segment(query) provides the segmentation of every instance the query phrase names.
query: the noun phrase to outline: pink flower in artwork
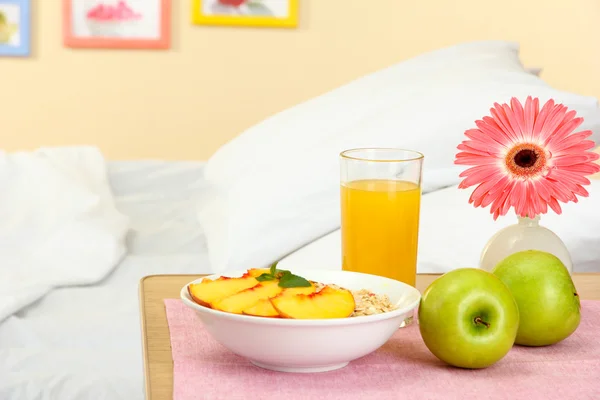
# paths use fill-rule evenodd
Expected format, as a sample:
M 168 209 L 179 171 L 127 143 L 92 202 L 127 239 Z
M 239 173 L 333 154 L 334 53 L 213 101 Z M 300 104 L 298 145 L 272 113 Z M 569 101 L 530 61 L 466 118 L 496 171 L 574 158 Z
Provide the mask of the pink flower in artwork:
M 140 13 L 135 12 L 132 8 L 127 5 L 125 1 L 119 1 L 117 5 L 109 5 L 101 3 L 89 10 L 86 15 L 88 19 L 107 21 L 112 20 L 126 20 L 139 19 L 142 17 Z
M 549 100 L 540 109 L 539 99 L 528 97 L 524 106 L 515 98 L 511 98 L 510 105 L 495 103 L 490 115 L 476 121 L 477 128 L 464 132 L 468 139 L 459 144 L 455 163 L 472 166 L 459 175 L 464 178 L 459 187 L 464 189 L 477 184 L 468 201 L 476 207 L 489 207 L 494 219 L 506 214 L 512 206 L 519 217 L 531 217 L 548 212 L 548 206 L 558 214 L 562 212 L 559 202 L 578 202 L 577 196 L 587 197 L 588 193 L 583 186 L 591 184 L 586 176 L 600 171 L 600 165 L 594 163 L 600 155 L 589 150 L 595 146 L 594 142 L 586 139 L 593 133 L 589 131 L 573 132 L 583 122 L 583 118 L 577 117 L 575 111 Z
M 221 5 L 238 7 L 247 2 L 247 0 L 218 0 L 218 1 Z

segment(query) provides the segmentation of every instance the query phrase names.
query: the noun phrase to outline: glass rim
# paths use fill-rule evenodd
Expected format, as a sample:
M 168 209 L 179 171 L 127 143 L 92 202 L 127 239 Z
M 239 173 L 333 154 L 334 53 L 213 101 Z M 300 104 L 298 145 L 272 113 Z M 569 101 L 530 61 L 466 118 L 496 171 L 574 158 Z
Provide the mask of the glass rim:
M 344 159 L 352 160 L 356 161 L 373 162 L 407 162 L 416 161 L 424 159 L 424 154 L 418 151 L 400 148 L 372 147 L 373 148 L 366 147 L 368 148 L 354 148 L 345 150 L 340 153 L 340 157 Z M 351 156 L 350 153 L 362 151 L 370 151 L 368 150 L 383 151 L 391 151 L 412 153 L 415 157 L 397 158 L 392 157 L 384 159 L 376 159 L 361 157 Z

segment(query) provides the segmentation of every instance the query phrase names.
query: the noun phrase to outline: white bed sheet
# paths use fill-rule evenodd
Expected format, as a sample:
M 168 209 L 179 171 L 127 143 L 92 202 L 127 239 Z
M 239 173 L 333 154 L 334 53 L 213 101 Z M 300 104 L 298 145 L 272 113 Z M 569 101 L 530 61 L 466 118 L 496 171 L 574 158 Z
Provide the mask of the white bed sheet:
M 54 291 L 28 309 L 13 316 L 0 325 L 0 400 L 56 399 L 64 400 L 77 399 L 143 399 L 143 370 L 137 289 L 139 281 L 145 275 L 172 273 L 210 273 L 203 234 L 195 214 L 197 204 L 202 201 L 204 185 L 202 174 L 203 163 L 184 162 L 135 161 L 131 162 L 113 162 L 109 164 L 109 177 L 118 209 L 131 218 L 131 229 L 128 239 L 129 254 L 106 280 L 97 286 L 62 288 Z

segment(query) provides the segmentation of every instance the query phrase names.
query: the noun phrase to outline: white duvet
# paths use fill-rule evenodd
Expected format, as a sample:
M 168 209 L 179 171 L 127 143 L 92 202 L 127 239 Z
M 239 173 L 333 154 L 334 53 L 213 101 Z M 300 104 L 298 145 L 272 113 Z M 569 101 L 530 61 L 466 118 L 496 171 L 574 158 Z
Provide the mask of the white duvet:
M 118 263 L 125 253 L 125 237 L 129 220 L 115 209 L 111 191 L 108 183 L 104 159 L 97 149 L 89 147 L 68 148 L 42 149 L 34 152 L 0 153 L 0 242 L 0 321 L 39 299 L 56 287 L 94 284 L 104 278 Z
M 210 273 L 202 231 L 195 217 L 195 206 L 205 193 L 202 175 L 202 163 L 148 161 L 112 162 L 107 166 L 103 162 L 91 164 L 104 169 L 100 179 L 88 181 L 88 187 L 111 188 L 110 203 L 120 217 L 126 216 L 128 232 L 126 238 L 127 255 L 116 264 L 106 263 L 103 270 L 93 268 L 105 257 L 92 251 L 102 235 L 95 240 L 65 240 L 65 244 L 87 245 L 89 254 L 71 274 L 71 283 L 79 272 L 107 275 L 96 283 L 50 287 L 37 301 L 22 307 L 0 323 L 0 400 L 54 399 L 67 400 L 95 399 L 126 400 L 143 399 L 143 366 L 139 317 L 138 282 L 146 275 L 176 273 L 192 274 Z M 90 178 L 96 175 L 86 175 L 86 164 L 80 159 L 76 164 L 79 170 L 74 173 Z M 58 256 L 48 259 L 46 264 L 53 273 L 61 270 L 53 262 Z M 123 246 L 121 230 L 114 232 L 114 243 Z M 81 213 L 79 219 L 85 221 L 93 220 L 94 213 Z M 98 160 L 96 150 L 86 151 L 83 155 L 94 155 L 91 160 Z M 60 276 L 66 279 L 68 270 L 63 268 Z M 74 180 L 76 188 L 83 181 Z M 93 182 L 103 183 L 96 187 Z M 25 226 L 21 231 L 27 233 Z

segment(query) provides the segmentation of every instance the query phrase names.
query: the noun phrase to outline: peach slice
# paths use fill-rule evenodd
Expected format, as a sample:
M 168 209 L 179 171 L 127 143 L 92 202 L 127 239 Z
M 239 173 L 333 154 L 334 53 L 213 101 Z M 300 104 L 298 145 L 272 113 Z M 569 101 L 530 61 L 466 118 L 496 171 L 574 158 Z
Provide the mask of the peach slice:
M 312 282 L 310 287 L 301 287 L 289 288 L 285 288 L 281 295 L 296 295 L 303 294 L 308 295 L 316 292 L 316 288 Z
M 275 308 L 274 308 L 269 299 L 263 299 L 254 305 L 242 311 L 243 314 L 248 315 L 264 317 L 279 317 L 279 314 Z M 309 294 L 314 293 L 317 289 L 313 286 L 306 287 L 288 288 L 284 289 L 280 294 L 281 296 L 288 295 L 293 296 L 299 294 Z
M 348 317 L 354 312 L 355 304 L 354 298 L 351 292 L 345 289 L 339 289 L 327 286 L 318 292 L 310 294 L 300 294 L 292 296 L 284 295 L 280 295 L 270 299 L 270 301 L 281 317 L 295 319 L 320 319 L 343 318 Z
M 210 304 L 218 300 L 232 295 L 254 286 L 260 283 L 253 277 L 245 276 L 240 278 L 218 279 L 213 281 L 194 284 L 190 284 L 188 287 L 188 291 L 193 300 L 199 304 L 205 306 L 210 307 Z
M 272 305 L 268 298 L 259 300 L 256 304 L 247 308 L 242 311 L 243 314 L 252 316 L 265 317 L 275 318 L 279 317 L 279 313 L 277 311 Z
M 243 310 L 251 307 L 263 299 L 267 299 L 275 296 L 282 292 L 284 289 L 278 286 L 278 281 L 266 281 L 258 284 L 253 287 L 246 289 L 227 297 L 220 299 L 210 304 L 212 308 L 218 310 L 231 313 L 242 314 Z
M 250 277 L 254 277 L 254 275 L 250 275 L 249 273 L 250 269 L 240 277 L 236 277 L 220 276 L 215 279 L 213 279 L 206 277 L 202 279 L 200 283 L 207 283 L 217 281 L 227 280 L 236 279 L 246 278 Z
M 249 269 L 247 272 L 248 275 L 253 277 L 257 277 L 265 273 L 270 273 L 270 269 L 266 269 L 252 268 L 254 269 Z
M 208 283 L 216 281 L 226 280 L 229 279 L 233 279 L 233 278 L 221 276 L 217 278 L 213 280 L 214 279 L 207 278 L 203 278 L 201 282 L 199 283 Z

